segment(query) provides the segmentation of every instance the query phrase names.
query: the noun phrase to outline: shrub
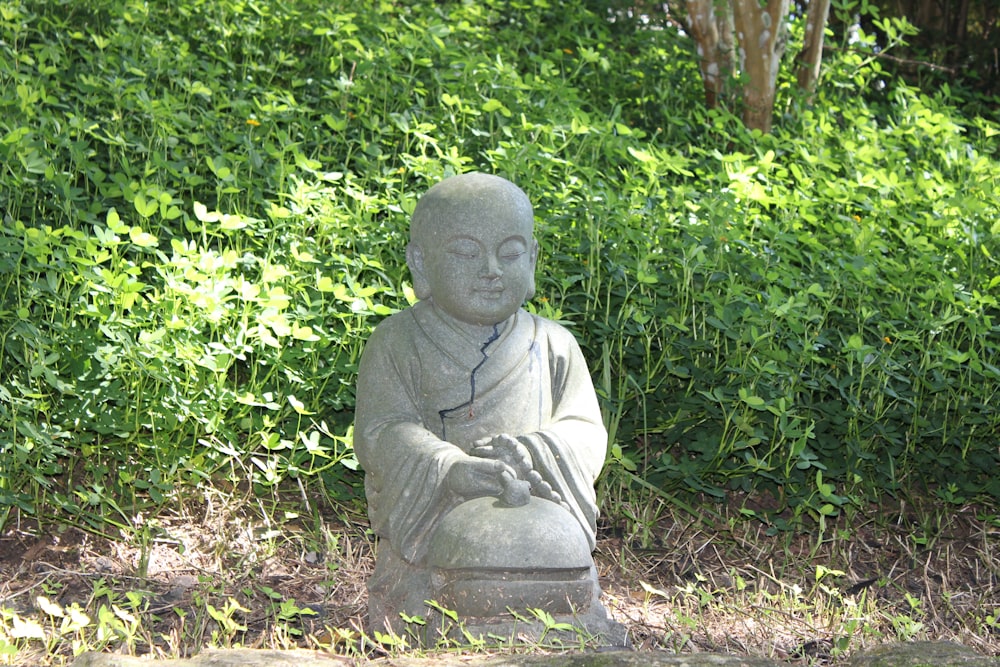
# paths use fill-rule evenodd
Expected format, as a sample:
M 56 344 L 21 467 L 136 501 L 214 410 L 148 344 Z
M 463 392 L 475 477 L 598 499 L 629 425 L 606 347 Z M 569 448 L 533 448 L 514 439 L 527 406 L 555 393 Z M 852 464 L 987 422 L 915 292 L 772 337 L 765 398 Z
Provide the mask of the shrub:
M 444 176 L 473 168 L 497 172 L 521 183 L 536 204 L 543 268 L 533 309 L 570 325 L 589 357 L 613 443 L 608 475 L 670 494 L 767 491 L 780 500 L 777 528 L 831 515 L 852 503 L 929 488 L 950 502 L 997 494 L 997 302 L 998 168 L 991 150 L 998 129 L 983 119 L 963 118 L 952 92 L 929 95 L 889 81 L 881 93 L 856 94 L 876 77 L 859 58 L 830 62 L 831 84 L 811 108 L 785 93 L 783 122 L 773 136 L 746 133 L 732 116 L 702 110 L 695 66 L 685 41 L 669 31 L 619 31 L 583 3 L 555 14 L 542 3 L 283 3 L 252 7 L 233 0 L 157 5 L 107 0 L 81 7 L 31 2 L 7 3 L 0 16 L 0 154 L 4 223 L 0 236 L 0 453 L 1 526 L 13 515 L 126 526 L 137 506 L 163 504 L 197 484 L 226 479 L 264 492 L 307 483 L 345 502 L 360 495 L 360 477 L 350 448 L 354 374 L 362 345 L 375 322 L 412 299 L 403 259 L 408 215 L 419 193 Z

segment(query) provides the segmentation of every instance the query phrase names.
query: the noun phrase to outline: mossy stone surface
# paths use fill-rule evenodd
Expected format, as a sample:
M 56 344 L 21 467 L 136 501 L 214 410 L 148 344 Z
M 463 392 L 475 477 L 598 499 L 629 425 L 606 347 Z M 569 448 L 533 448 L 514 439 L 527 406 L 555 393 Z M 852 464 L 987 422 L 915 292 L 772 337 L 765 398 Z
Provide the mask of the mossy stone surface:
M 150 661 L 145 659 L 111 654 L 85 653 L 72 662 L 72 667 L 138 667 L 154 665 L 165 667 L 329 667 L 342 666 L 361 667 L 365 665 L 388 667 L 781 667 L 784 663 L 764 658 L 708 653 L 679 655 L 645 651 L 615 650 L 542 655 L 535 654 L 482 657 L 459 654 L 436 655 L 432 657 L 405 656 L 367 661 L 362 659 L 331 656 L 322 652 L 236 649 L 232 650 L 208 650 L 190 658 L 178 660 Z M 984 656 L 967 647 L 949 642 L 914 642 L 889 644 L 873 648 L 856 655 L 846 663 L 847 667 L 1000 667 L 1000 658 Z

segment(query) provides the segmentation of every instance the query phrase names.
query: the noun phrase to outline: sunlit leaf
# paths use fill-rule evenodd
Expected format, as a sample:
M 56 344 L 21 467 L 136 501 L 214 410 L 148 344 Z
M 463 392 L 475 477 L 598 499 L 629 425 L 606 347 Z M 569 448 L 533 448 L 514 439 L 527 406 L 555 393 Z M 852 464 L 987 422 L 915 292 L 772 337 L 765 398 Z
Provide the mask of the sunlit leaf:
M 35 639 L 44 640 L 46 637 L 46 633 L 43 627 L 35 620 L 22 618 L 18 615 L 14 615 L 11 621 L 12 626 L 9 631 L 9 637 L 17 639 Z
M 291 334 L 294 339 L 304 341 L 308 341 L 310 342 L 320 340 L 319 336 L 314 333 L 313 329 L 309 326 L 300 326 L 296 323 L 292 323 L 292 330 Z
M 334 291 L 335 287 L 334 281 L 329 276 L 325 275 L 321 275 L 318 280 L 317 285 L 317 289 L 322 292 L 329 292 Z
M 158 239 L 153 235 L 144 231 L 139 227 L 132 227 L 129 232 L 130 239 L 132 243 L 140 247 L 152 247 L 158 245 Z
M 57 603 L 50 601 L 48 597 L 44 596 L 38 596 L 36 599 L 36 604 L 42 612 L 52 617 L 60 617 L 64 616 L 62 607 Z
M 648 163 L 656 162 L 657 158 L 647 151 L 629 145 L 628 149 L 628 153 L 641 162 Z
M 306 409 L 305 405 L 298 399 L 293 395 L 289 394 L 287 398 L 289 402 L 295 411 L 299 414 L 305 415 L 316 414 Z

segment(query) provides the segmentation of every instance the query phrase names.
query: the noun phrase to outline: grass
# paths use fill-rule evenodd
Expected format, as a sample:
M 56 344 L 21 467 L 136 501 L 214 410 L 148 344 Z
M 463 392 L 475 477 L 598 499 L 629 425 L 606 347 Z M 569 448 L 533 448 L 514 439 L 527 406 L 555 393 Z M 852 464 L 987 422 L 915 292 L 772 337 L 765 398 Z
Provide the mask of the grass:
M 651 547 L 630 549 L 623 545 L 620 560 L 629 572 L 642 576 L 638 588 L 630 587 L 631 601 L 622 609 L 640 646 L 677 651 L 708 651 L 765 656 L 795 664 L 840 664 L 866 648 L 893 641 L 953 640 L 988 654 L 996 655 L 996 521 L 971 509 L 949 516 L 928 536 L 920 513 L 901 507 L 891 519 L 884 517 L 889 508 L 873 509 L 870 517 L 856 516 L 852 522 L 837 522 L 828 536 L 767 537 L 765 527 L 749 525 L 731 516 L 728 529 L 686 519 L 665 521 L 657 540 Z M 683 549 L 668 549 L 665 545 L 684 545 Z

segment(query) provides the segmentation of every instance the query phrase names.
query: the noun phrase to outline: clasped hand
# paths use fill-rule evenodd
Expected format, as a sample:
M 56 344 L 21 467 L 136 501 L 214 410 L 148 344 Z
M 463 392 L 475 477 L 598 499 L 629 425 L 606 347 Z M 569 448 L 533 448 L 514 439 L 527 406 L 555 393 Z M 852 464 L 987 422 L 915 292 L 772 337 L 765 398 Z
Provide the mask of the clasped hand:
M 452 490 L 459 495 L 468 498 L 501 494 L 504 489 L 504 475 L 510 480 L 519 479 L 529 482 L 533 495 L 559 502 L 561 498 L 533 467 L 531 456 L 526 447 L 515 438 L 506 433 L 480 439 L 473 443 L 468 458 L 455 462 L 450 469 L 447 482 Z

